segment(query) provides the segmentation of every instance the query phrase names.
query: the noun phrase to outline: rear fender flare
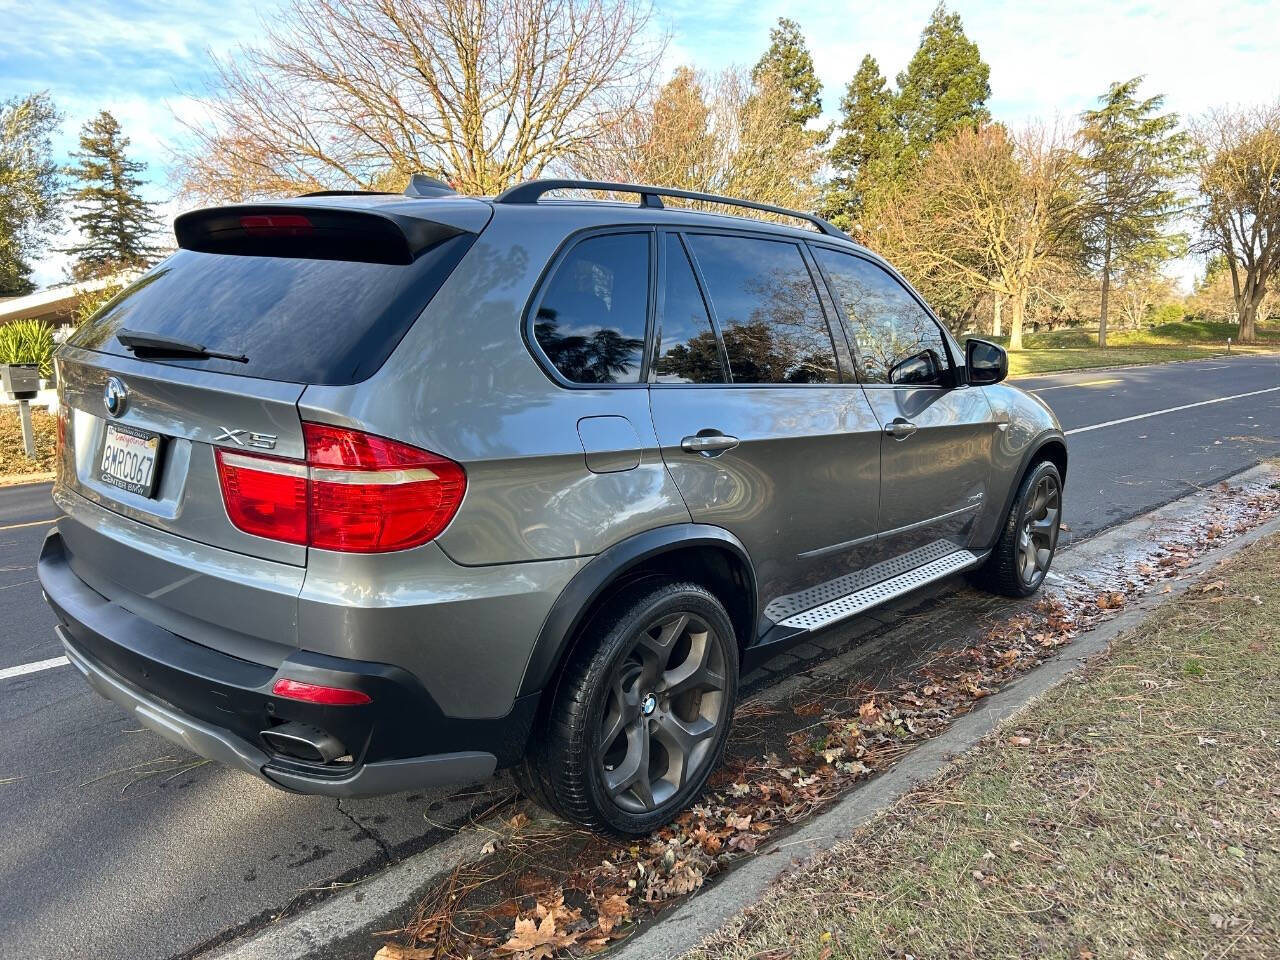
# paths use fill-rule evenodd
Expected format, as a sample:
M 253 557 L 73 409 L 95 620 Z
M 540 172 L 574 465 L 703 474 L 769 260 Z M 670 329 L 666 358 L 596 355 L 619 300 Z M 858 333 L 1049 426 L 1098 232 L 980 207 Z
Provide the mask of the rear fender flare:
M 704 524 L 686 523 L 659 527 L 634 535 L 611 546 L 596 556 L 574 576 L 562 591 L 545 618 L 532 650 L 518 696 L 543 691 L 553 679 L 569 650 L 571 642 L 596 600 L 630 570 L 655 557 L 693 547 L 712 547 L 734 555 L 745 570 L 748 583 L 750 623 L 754 623 L 757 600 L 755 571 L 746 548 L 736 536 L 723 528 Z M 742 638 L 748 645 L 755 637 Z

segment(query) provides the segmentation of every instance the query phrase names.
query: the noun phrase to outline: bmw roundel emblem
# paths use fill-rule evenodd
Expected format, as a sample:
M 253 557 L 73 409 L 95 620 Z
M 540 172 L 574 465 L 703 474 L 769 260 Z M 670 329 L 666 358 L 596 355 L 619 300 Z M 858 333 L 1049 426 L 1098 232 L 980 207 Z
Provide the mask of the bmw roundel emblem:
M 120 417 L 124 412 L 127 405 L 128 393 L 124 383 L 117 377 L 113 376 L 108 378 L 104 388 L 103 399 L 106 410 L 113 417 Z

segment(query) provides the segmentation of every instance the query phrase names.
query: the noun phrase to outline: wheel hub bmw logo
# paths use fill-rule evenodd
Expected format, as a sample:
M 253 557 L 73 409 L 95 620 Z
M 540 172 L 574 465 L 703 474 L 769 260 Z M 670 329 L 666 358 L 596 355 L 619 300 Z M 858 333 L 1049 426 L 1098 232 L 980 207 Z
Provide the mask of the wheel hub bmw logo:
M 646 716 L 652 715 L 655 710 L 657 705 L 656 696 L 650 692 L 643 700 L 641 704 L 642 713 Z
M 112 376 L 106 382 L 103 395 L 104 406 L 111 417 L 120 417 L 125 411 L 128 400 L 128 391 L 124 384 L 118 377 Z

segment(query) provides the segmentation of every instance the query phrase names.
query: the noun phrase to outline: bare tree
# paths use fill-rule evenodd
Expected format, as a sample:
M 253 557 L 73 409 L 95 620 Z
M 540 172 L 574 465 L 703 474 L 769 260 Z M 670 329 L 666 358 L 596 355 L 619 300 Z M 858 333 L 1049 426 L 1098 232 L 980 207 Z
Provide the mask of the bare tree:
M 988 125 L 976 130 L 963 129 L 951 139 L 935 146 L 915 177 L 879 192 L 868 202 L 866 241 L 892 257 L 912 280 L 924 286 L 957 287 L 995 296 L 993 333 L 999 333 L 1005 307 L 1009 313 L 1009 349 L 1021 350 L 1024 317 L 1029 299 L 1045 278 L 1074 266 L 1080 257 L 1078 222 L 1079 171 L 1076 153 L 1061 132 L 1033 126 L 1014 139 L 999 125 Z
M 772 74 L 764 71 L 753 80 L 745 70 L 729 69 L 709 77 L 682 66 L 673 77 L 618 123 L 610 126 L 574 166 L 580 174 L 594 178 L 664 185 L 749 198 L 798 209 L 812 209 L 818 198 L 817 177 L 822 157 L 811 133 L 794 123 L 786 91 Z
M 1280 265 L 1280 100 L 1270 104 L 1248 109 L 1211 111 L 1195 125 L 1193 134 L 1198 148 L 1198 185 L 1202 201 L 1199 209 L 1202 229 L 1200 251 L 1223 256 L 1228 267 L 1240 340 L 1247 342 L 1256 339 L 1256 322 L 1272 276 Z
M 203 200 L 248 198 L 322 189 L 398 189 L 419 170 L 447 179 L 465 193 L 490 194 L 579 154 L 645 95 L 665 43 L 650 30 L 651 8 L 640 0 L 296 0 L 268 26 L 264 42 L 218 64 L 219 79 L 205 100 L 209 123 L 187 122 L 195 136 L 178 160 L 180 186 L 185 195 Z

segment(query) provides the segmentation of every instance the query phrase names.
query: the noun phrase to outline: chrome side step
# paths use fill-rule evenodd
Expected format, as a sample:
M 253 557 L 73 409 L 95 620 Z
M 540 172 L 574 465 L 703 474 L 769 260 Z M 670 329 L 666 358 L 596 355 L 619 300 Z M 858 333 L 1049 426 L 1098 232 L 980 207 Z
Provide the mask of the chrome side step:
M 979 557 L 968 550 L 957 550 L 902 573 L 787 617 L 779 622 L 780 626 L 810 631 L 820 629 L 973 566 L 979 562 Z

